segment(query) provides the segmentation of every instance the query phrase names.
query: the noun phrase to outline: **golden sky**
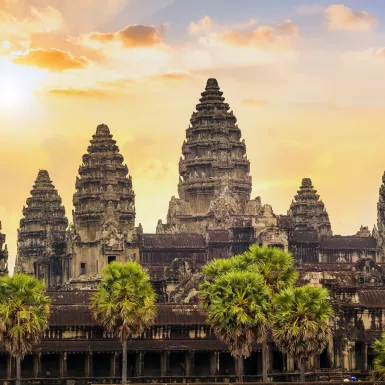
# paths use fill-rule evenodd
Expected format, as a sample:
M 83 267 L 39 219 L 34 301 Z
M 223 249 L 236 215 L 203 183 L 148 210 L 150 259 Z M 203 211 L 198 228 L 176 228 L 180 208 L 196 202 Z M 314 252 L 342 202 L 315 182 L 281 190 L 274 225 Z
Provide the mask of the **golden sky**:
M 118 144 L 132 175 L 136 199 L 137 224 L 142 223 L 145 232 L 154 232 L 157 219 L 165 219 L 170 197 L 177 194 L 178 161 L 189 120 L 209 76 L 217 78 L 227 100 L 234 111 L 246 142 L 253 180 L 253 196 L 261 196 L 262 202 L 271 204 L 276 214 L 285 214 L 303 177 L 310 177 L 325 203 L 335 234 L 354 234 L 362 224 L 372 228 L 376 220 L 376 206 L 382 175 L 385 169 L 385 98 L 385 34 L 382 21 L 385 16 L 377 2 L 358 0 L 337 4 L 321 0 L 315 4 L 297 1 L 219 0 L 0 0 L 0 216 L 10 252 L 10 269 L 15 262 L 17 230 L 22 211 L 39 169 L 47 169 L 62 198 L 70 221 L 75 180 L 82 156 L 98 124 L 107 123 Z

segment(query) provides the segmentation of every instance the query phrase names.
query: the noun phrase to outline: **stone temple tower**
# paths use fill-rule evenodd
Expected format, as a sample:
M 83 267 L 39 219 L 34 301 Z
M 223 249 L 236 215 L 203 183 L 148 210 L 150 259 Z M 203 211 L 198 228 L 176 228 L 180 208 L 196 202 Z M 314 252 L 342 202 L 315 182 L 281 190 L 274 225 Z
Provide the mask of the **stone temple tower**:
M 98 278 L 104 266 L 113 261 L 124 262 L 130 259 L 136 259 L 140 256 L 136 245 L 137 235 L 141 227 L 135 230 L 135 196 L 132 186 L 132 180 L 128 173 L 128 169 L 112 135 L 107 125 L 101 124 L 97 128 L 79 169 L 79 175 L 76 179 L 76 191 L 73 197 L 74 210 L 73 214 L 74 224 L 70 231 L 70 241 L 71 267 L 69 273 L 70 279 L 90 282 Z
M 0 221 L 0 276 L 7 273 L 8 271 L 7 264 L 8 258 L 8 254 L 7 245 L 5 245 L 6 235 L 1 233 L 2 225 Z
M 197 232 L 203 233 L 208 229 L 227 229 L 233 225 L 235 218 L 244 220 L 244 215 L 249 216 L 258 215 L 261 209 L 261 203 L 259 197 L 250 202 L 251 185 L 250 164 L 247 159 L 245 141 L 241 139 L 241 131 L 236 124 L 237 120 L 225 99 L 216 79 L 208 79 L 205 90 L 201 95 L 200 101 L 190 120 L 191 124 L 186 131 L 186 139 L 183 144 L 182 149 L 183 156 L 179 162 L 179 170 L 180 178 L 178 187 L 179 199 L 174 197 L 170 201 L 166 224 L 158 223 L 157 232 Z
M 288 214 L 292 219 L 293 221 L 294 230 L 301 231 L 315 231 L 320 236 L 324 235 L 328 236 L 332 235 L 331 225 L 328 214 L 322 201 L 313 186 L 310 178 L 304 178 L 298 191 L 289 209 Z
M 18 232 L 18 247 L 15 271 L 34 275 L 44 280 L 47 287 L 52 287 L 62 285 L 62 275 L 65 262 L 66 246 L 66 230 L 68 226 L 68 221 L 65 215 L 65 210 L 62 205 L 62 201 L 46 170 L 39 170 L 39 173 L 31 191 L 31 195 L 26 202 L 27 206 L 23 208 L 23 217 L 20 221 L 20 226 Z

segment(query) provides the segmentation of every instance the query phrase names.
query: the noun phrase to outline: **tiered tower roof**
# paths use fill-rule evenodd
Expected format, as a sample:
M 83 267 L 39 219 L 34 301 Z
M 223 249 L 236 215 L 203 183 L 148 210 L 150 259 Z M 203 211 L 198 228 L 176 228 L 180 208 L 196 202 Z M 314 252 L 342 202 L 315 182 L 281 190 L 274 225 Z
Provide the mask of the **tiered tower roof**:
M 50 249 L 49 253 L 52 253 L 55 244 L 64 244 L 66 239 L 66 230 L 68 226 L 68 221 L 65 215 L 65 210 L 62 204 L 62 200 L 54 186 L 46 170 L 40 170 L 31 191 L 31 195 L 26 202 L 27 206 L 23 208 L 23 217 L 20 221 L 20 227 L 18 233 L 18 265 L 22 264 L 26 261 L 32 259 L 38 259 L 47 256 L 47 249 Z
M 83 162 L 79 169 L 79 176 L 76 180 L 76 191 L 73 197 L 73 202 L 75 209 L 73 213 L 75 228 L 81 237 L 83 241 L 94 241 L 96 237 L 104 218 L 108 205 L 112 205 L 119 219 L 123 232 L 133 230 L 135 222 L 135 196 L 132 186 L 132 181 L 131 176 L 128 176 L 128 169 L 127 165 L 123 163 L 124 157 L 119 153 L 119 149 L 107 125 L 102 124 L 97 126 L 96 132 L 92 137 L 87 152 L 83 157 Z
M 5 242 L 6 238 L 5 234 L 1 233 L 2 228 L 2 224 L 0 221 L 0 276 L 6 273 L 7 273 L 7 268 L 8 254 L 7 245 L 5 245 Z
M 288 215 L 292 217 L 294 226 L 294 230 L 311 230 L 317 232 L 318 236 L 325 235 L 331 236 L 332 232 L 328 214 L 323 203 L 319 198 L 320 198 L 313 186 L 310 178 L 304 178 L 295 198 L 290 207 Z
M 382 184 L 379 190 L 379 200 L 377 206 L 377 224 L 378 230 L 382 235 L 385 231 L 385 174 L 384 172 L 382 179 Z
M 184 159 L 180 159 L 179 168 L 181 179 L 179 185 L 179 194 L 182 199 L 193 202 L 204 194 L 213 197 L 218 196 L 223 189 L 223 184 L 227 185 L 230 191 L 238 196 L 244 206 L 249 199 L 251 191 L 250 164 L 246 157 L 246 149 L 245 142 L 241 140 L 241 131 L 236 124 L 237 120 L 223 96 L 216 79 L 208 79 L 205 90 L 201 95 L 200 102 L 196 107 L 196 112 L 193 113 L 190 121 L 191 125 L 186 131 L 186 140 L 183 144 L 182 151 Z M 205 213 L 209 207 L 209 200 L 201 204 L 192 205 L 192 214 Z

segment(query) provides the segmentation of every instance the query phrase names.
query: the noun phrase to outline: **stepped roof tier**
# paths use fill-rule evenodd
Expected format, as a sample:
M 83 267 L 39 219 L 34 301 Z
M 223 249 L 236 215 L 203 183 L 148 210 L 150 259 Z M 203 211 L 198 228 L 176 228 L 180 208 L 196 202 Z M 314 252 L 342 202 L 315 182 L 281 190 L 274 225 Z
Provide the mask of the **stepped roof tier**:
M 94 241 L 106 220 L 106 215 L 116 220 L 123 233 L 133 232 L 135 221 L 135 196 L 132 186 L 132 180 L 128 173 L 128 169 L 116 143 L 111 134 L 108 126 L 104 124 L 99 124 L 92 138 L 86 154 L 82 158 L 83 162 L 79 169 L 79 175 L 76 179 L 76 191 L 73 197 L 73 202 L 75 209 L 73 213 L 75 230 L 83 242 Z
M 34 262 L 42 262 L 47 258 L 55 257 L 59 253 L 65 253 L 66 231 L 68 225 L 68 221 L 65 215 L 65 209 L 62 204 L 62 200 L 54 186 L 46 170 L 39 170 L 39 173 L 31 191 L 31 195 L 26 201 L 27 206 L 23 208 L 23 217 L 20 221 L 20 227 L 18 231 L 18 249 L 17 256 L 16 271 L 23 272 L 31 274 L 34 273 Z
M 200 101 L 190 120 L 191 124 L 186 131 L 186 139 L 183 144 L 182 149 L 183 156 L 179 162 L 179 170 L 180 178 L 178 187 L 179 199 L 173 197 L 170 202 L 166 225 L 159 223 L 157 232 L 168 231 L 202 232 L 209 228 L 217 228 L 230 227 L 230 223 L 224 223 L 229 217 L 242 216 L 246 214 L 257 215 L 261 209 L 260 198 L 250 201 L 252 182 L 249 172 L 250 164 L 247 158 L 245 141 L 241 139 L 241 131 L 236 124 L 237 120 L 225 99 L 216 79 L 208 79 L 205 90 L 201 95 Z
M 5 242 L 6 238 L 5 234 L 1 233 L 2 227 L 1 221 L 0 223 L 0 276 L 7 273 L 8 269 L 7 268 L 8 254 L 7 245 L 5 245 Z
M 382 184 L 379 190 L 379 200 L 377 206 L 377 224 L 378 230 L 381 235 L 383 235 L 385 231 L 385 174 L 384 172 L 382 179 Z
M 293 221 L 294 230 L 299 231 L 306 231 L 311 230 L 316 232 L 318 236 L 326 235 L 331 236 L 332 234 L 331 225 L 328 214 L 322 201 L 313 186 L 310 178 L 303 178 L 302 183 L 289 209 L 288 214 L 292 219 Z

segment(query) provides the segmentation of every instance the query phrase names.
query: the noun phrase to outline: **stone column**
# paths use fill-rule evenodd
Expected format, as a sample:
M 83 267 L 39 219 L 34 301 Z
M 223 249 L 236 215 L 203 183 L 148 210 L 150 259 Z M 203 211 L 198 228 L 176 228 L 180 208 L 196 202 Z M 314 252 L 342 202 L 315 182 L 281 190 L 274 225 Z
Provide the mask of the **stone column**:
M 334 368 L 335 367 L 334 356 L 334 340 L 332 336 L 329 340 L 327 347 L 327 355 L 329 360 L 330 366 L 330 368 Z
M 210 352 L 210 375 L 213 376 L 217 375 L 219 372 L 219 352 Z
M 138 376 L 138 377 L 143 375 L 143 352 L 136 352 L 136 362 L 135 375 Z
M 10 379 L 13 377 L 14 372 L 13 368 L 14 364 L 14 359 L 9 354 L 7 362 L 7 378 Z
M 187 352 L 186 351 L 185 360 L 185 376 L 191 376 L 195 375 L 195 352 L 191 351 Z
M 293 357 L 290 354 L 286 354 L 286 359 L 287 371 L 289 372 L 293 372 L 294 370 L 294 361 Z
M 169 367 L 169 351 L 165 351 L 161 353 L 161 376 L 166 376 L 168 375 Z
M 362 367 L 363 370 L 367 370 L 368 368 L 367 357 L 368 359 L 368 346 L 366 342 L 363 343 L 362 361 L 363 364 Z
M 93 359 L 91 351 L 86 354 L 85 365 L 85 376 L 88 377 L 93 377 Z
M 267 363 L 268 373 L 272 373 L 273 369 L 273 344 L 271 343 L 267 343 Z
M 60 355 L 60 375 L 63 379 L 63 377 L 67 377 L 67 353 L 65 352 Z
M 118 362 L 119 358 L 119 352 L 115 352 L 111 355 L 110 360 L 110 375 L 113 377 L 118 377 L 119 375 L 119 371 L 118 373 L 119 366 Z M 126 374 L 129 376 L 129 373 Z

